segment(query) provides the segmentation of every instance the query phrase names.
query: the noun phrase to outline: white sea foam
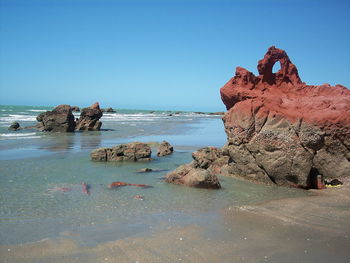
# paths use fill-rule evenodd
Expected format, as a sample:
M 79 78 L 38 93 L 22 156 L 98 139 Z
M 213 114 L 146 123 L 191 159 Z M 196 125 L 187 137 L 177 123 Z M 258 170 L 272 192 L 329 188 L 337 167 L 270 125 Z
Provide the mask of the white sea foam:
M 0 140 L 6 140 L 23 139 L 33 139 L 40 138 L 42 137 L 35 134 L 37 133 L 8 133 L 4 134 L 0 134 Z
M 202 118 L 210 118 L 214 117 L 213 115 L 205 114 L 199 114 L 192 112 L 183 112 L 179 114 L 172 113 L 168 112 L 164 112 L 160 113 L 123 113 L 104 113 L 103 117 L 100 119 L 103 121 L 109 122 L 108 121 L 120 122 L 121 124 L 125 124 L 131 122 L 152 122 L 166 120 L 176 119 L 180 118 L 184 121 L 191 121 L 195 119 Z M 171 115 L 169 117 L 169 114 L 173 114 Z
M 19 137 L 32 136 L 37 134 L 33 132 L 34 133 L 10 133 L 0 134 L 0 136 L 5 137 Z
M 0 117 L 0 121 L 4 122 L 8 122 L 10 123 L 16 121 L 36 121 L 36 116 L 30 115 L 23 115 L 15 114 L 11 114 L 7 116 Z

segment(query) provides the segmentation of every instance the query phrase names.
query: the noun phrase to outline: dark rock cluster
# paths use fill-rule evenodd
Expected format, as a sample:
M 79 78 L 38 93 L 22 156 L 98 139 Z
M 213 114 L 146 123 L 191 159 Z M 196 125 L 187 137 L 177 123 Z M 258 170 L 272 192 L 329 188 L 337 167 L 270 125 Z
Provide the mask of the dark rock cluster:
M 101 118 L 103 114 L 99 106 L 99 103 L 96 103 L 91 106 L 87 108 L 83 108 L 81 111 L 80 118 L 77 120 L 76 125 L 76 130 L 82 131 L 97 131 L 101 129 L 102 123 L 102 122 L 98 120 Z
M 36 119 L 39 123 L 37 127 L 38 127 L 38 129 L 42 131 L 57 132 L 74 132 L 76 125 L 74 118 L 74 115 L 72 114 L 72 110 L 70 105 L 60 105 L 56 107 L 51 111 L 49 111 L 39 114 Z
M 102 124 L 99 120 L 102 116 L 102 112 L 99 107 L 99 103 L 97 102 L 90 107 L 82 109 L 80 116 L 80 118 L 76 121 L 72 112 L 74 110 L 76 111 L 80 109 L 75 106 L 73 108 L 69 105 L 60 105 L 56 107 L 51 111 L 44 112 L 38 115 L 37 118 L 38 123 L 37 128 L 42 131 L 57 132 L 73 132 L 77 130 L 83 130 L 96 131 L 100 130 Z

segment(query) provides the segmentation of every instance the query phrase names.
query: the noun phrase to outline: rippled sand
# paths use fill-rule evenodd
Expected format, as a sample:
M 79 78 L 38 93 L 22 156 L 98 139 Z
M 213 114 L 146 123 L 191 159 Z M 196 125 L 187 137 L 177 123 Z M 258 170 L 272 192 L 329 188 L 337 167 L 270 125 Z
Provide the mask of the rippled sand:
M 83 246 L 68 233 L 62 238 L 55 240 L 48 240 L 16 246 L 4 246 L 0 247 L 1 262 L 138 262 L 266 262 L 350 262 L 350 186 L 347 182 L 344 187 L 317 191 L 314 196 L 269 201 L 261 204 L 238 207 L 234 206 L 215 212 L 216 216 L 208 220 L 207 225 L 199 224 L 192 224 L 181 227 L 175 227 L 171 224 L 160 227 L 163 230 L 157 230 L 110 242 L 101 243 L 95 246 Z

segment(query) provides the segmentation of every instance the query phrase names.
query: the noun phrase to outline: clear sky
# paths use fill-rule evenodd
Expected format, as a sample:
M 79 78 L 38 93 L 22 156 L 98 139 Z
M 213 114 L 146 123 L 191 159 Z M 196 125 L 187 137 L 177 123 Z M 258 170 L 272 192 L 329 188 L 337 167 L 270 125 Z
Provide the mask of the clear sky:
M 103 107 L 209 111 L 220 111 L 225 109 L 220 99 L 219 89 L 234 75 L 236 66 L 241 66 L 257 74 L 257 61 L 263 57 L 268 47 L 272 45 L 285 50 L 298 69 L 302 80 L 309 84 L 342 84 L 350 88 L 350 1 L 326 0 L 174 0 L 0 0 L 0 104 L 31 105 L 57 105 L 62 103 L 81 106 L 87 106 L 98 100 Z

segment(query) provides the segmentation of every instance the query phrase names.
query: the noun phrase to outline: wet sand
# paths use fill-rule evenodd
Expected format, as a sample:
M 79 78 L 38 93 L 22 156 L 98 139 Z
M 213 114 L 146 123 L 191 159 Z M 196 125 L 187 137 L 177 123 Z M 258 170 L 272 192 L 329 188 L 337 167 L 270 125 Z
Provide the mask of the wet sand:
M 253 205 L 236 207 L 232 206 L 219 211 L 215 211 L 215 216 L 208 220 L 206 224 L 192 224 L 184 226 L 164 225 L 159 231 L 155 230 L 145 234 L 141 234 L 110 242 L 101 243 L 95 246 L 84 246 L 68 235 L 56 240 L 43 240 L 39 242 L 14 246 L 4 246 L 0 247 L 1 262 L 129 262 L 259 262 L 350 262 L 350 183 L 346 182 L 343 187 L 323 190 L 314 190 L 314 196 L 276 200 Z

